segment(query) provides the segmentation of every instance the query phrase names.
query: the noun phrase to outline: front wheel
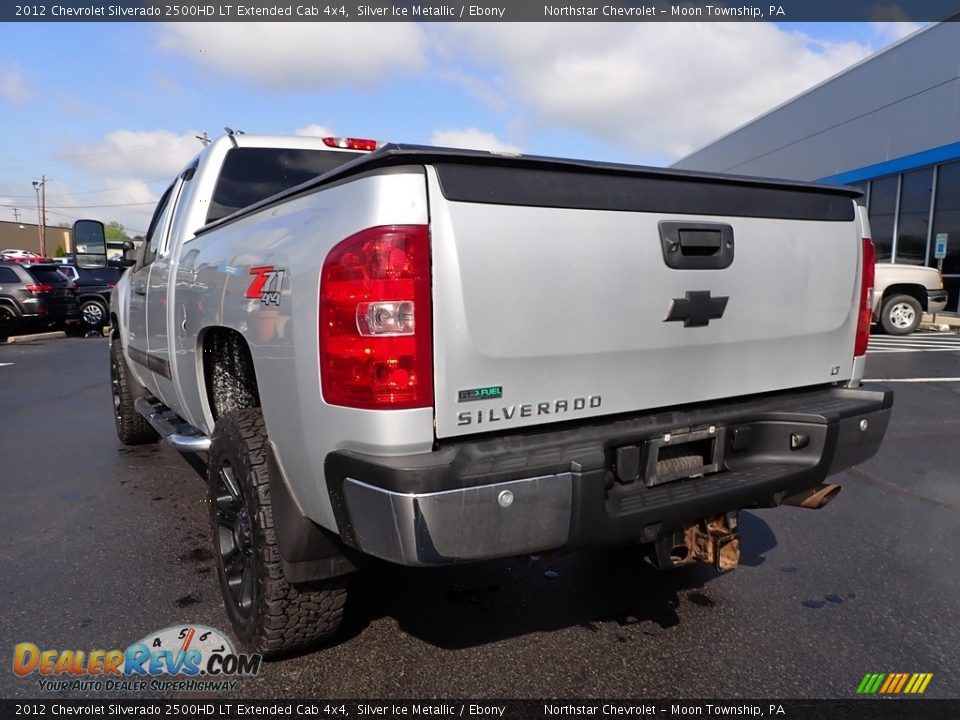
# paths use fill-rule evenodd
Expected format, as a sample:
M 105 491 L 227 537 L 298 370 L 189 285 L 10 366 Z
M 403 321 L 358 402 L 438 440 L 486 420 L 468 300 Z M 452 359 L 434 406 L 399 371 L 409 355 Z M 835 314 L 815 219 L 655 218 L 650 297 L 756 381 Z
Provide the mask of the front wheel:
M 309 647 L 334 635 L 342 622 L 347 592 L 345 578 L 293 585 L 286 580 L 279 552 L 270 495 L 270 467 L 267 461 L 267 435 L 261 411 L 257 408 L 231 411 L 221 416 L 215 426 L 209 454 L 208 481 L 210 516 L 218 574 L 227 614 L 236 635 L 246 647 L 265 656 L 277 655 Z
M 880 318 L 881 324 L 886 333 L 893 335 L 907 335 L 913 333 L 919 326 L 922 319 L 922 308 L 920 304 L 914 297 L 907 295 L 894 295 L 884 301 Z
M 117 338 L 112 338 L 110 344 L 110 359 L 111 385 L 115 424 L 118 437 L 126 445 L 135 445 L 159 441 L 159 435 L 136 409 L 135 402 L 144 392 L 131 375 L 124 356 L 121 341 Z

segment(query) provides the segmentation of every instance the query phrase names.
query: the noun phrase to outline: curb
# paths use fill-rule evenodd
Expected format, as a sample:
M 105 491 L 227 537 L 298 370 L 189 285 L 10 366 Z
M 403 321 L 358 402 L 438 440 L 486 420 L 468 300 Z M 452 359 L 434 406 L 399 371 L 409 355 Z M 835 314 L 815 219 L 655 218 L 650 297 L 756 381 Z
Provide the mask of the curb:
M 923 322 L 918 329 L 933 332 L 946 333 L 951 332 L 953 329 L 949 324 Z
M 53 332 L 48 332 L 25 335 L 9 336 L 6 341 L 7 344 L 12 344 L 47 339 L 62 338 L 66 337 L 65 331 L 51 331 Z

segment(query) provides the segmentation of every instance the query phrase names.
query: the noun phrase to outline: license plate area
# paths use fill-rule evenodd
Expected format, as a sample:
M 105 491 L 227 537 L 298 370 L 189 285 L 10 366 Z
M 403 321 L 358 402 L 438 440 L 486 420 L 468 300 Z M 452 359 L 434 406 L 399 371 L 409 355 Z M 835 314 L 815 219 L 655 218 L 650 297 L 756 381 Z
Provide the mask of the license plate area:
M 723 452 L 722 429 L 711 426 L 704 429 L 666 433 L 660 437 L 646 441 L 642 446 L 641 479 L 648 488 L 677 480 L 700 477 L 720 470 L 723 463 Z

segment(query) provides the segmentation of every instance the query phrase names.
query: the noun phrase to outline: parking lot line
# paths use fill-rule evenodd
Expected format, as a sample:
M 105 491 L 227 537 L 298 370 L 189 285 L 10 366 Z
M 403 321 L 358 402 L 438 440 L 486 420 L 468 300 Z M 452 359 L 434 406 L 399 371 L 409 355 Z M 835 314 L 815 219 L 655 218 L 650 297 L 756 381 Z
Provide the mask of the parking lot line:
M 861 382 L 905 383 L 941 382 L 960 382 L 960 377 L 955 377 L 951 378 L 889 378 L 864 380 Z

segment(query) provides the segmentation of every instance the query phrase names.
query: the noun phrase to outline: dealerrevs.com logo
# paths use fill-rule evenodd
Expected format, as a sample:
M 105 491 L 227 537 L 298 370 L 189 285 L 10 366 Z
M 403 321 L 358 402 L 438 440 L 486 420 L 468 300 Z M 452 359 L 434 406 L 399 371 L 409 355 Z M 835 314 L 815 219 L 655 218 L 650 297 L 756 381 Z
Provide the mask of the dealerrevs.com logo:
M 238 654 L 229 638 L 216 629 L 197 625 L 172 626 L 148 635 L 125 649 L 64 650 L 42 649 L 35 644 L 27 642 L 17 644 L 14 649 L 13 672 L 20 677 L 37 676 L 39 689 L 46 691 L 117 691 L 128 692 L 157 691 L 217 691 L 234 690 L 239 678 L 255 676 L 259 672 L 262 656 L 258 654 Z

